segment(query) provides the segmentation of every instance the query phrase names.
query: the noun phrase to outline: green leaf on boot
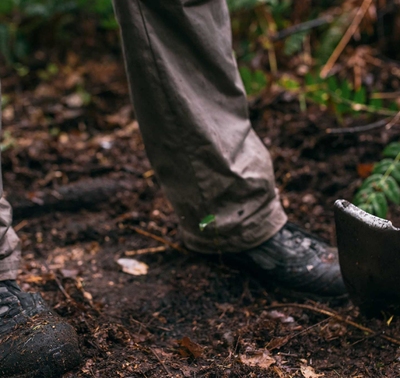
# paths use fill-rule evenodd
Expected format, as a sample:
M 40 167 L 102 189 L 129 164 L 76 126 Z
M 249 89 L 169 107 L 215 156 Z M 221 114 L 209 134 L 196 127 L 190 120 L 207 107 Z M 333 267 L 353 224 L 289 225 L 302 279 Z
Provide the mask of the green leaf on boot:
M 210 214 L 203 218 L 199 224 L 200 231 L 204 231 L 205 228 L 210 224 L 216 221 L 216 219 L 215 215 L 211 214 Z

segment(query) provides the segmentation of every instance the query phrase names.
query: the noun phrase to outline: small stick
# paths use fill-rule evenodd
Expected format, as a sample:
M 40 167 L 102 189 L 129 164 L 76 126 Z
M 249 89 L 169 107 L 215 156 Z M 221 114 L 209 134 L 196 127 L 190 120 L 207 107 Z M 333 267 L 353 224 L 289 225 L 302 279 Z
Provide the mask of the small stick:
M 371 95 L 371 99 L 398 99 L 400 96 L 400 92 L 378 92 Z
M 183 253 L 187 253 L 187 250 L 183 248 L 179 245 L 175 243 L 173 243 L 163 238 L 143 230 L 136 227 L 129 226 L 129 228 L 140 234 L 153 239 L 161 243 L 165 244 L 174 249 L 178 251 Z
M 365 125 L 346 128 L 330 128 L 326 129 L 326 133 L 329 134 L 347 134 L 360 133 L 373 130 L 387 125 L 388 119 L 384 119 Z
M 325 319 L 304 329 L 295 334 L 288 337 L 283 344 L 280 345 L 279 348 L 291 340 L 303 334 L 320 325 L 329 320 L 329 318 L 327 319 Z M 277 348 L 268 348 L 269 343 L 268 345 L 267 343 L 267 349 L 270 351 Z
M 352 22 L 342 38 L 330 57 L 325 65 L 321 71 L 320 77 L 325 79 L 329 72 L 348 43 L 356 31 L 364 16 L 372 3 L 372 0 L 364 0 L 362 4 L 359 8 Z
M 52 274 L 56 283 L 59 289 L 66 298 L 68 300 L 74 303 L 75 303 L 75 301 L 66 291 L 61 282 L 58 278 L 56 274 L 50 269 L 46 261 L 43 261 L 43 265 L 46 269 L 48 273 L 52 273 Z
M 167 248 L 166 246 L 160 246 L 158 247 L 146 248 L 142 249 L 127 251 L 126 250 L 124 254 L 127 256 L 133 256 L 145 254 L 150 253 L 164 252 Z
M 330 128 L 326 129 L 326 133 L 331 134 L 340 134 L 355 133 L 359 133 L 368 131 L 385 126 L 385 129 L 388 130 L 399 121 L 400 117 L 400 112 L 398 112 L 390 121 L 388 118 L 380 120 L 370 124 L 366 125 L 347 128 L 336 128 L 332 129 Z
M 356 102 L 342 97 L 337 95 L 334 91 L 327 90 L 326 92 L 335 100 L 348 105 L 354 110 L 357 111 L 364 111 L 369 113 L 382 115 L 392 117 L 390 116 L 394 116 L 398 113 L 397 112 L 386 108 L 381 108 L 379 109 L 372 106 L 359 103 Z
M 55 281 L 58 287 L 61 292 L 71 304 L 72 304 L 76 307 L 79 308 L 83 307 L 75 300 L 69 295 L 63 286 L 62 283 L 57 276 L 49 267 L 46 261 L 43 261 L 43 265 L 46 269 L 48 273 L 52 273 L 54 277 L 54 281 Z M 99 312 L 93 305 L 92 301 L 86 298 L 90 306 L 95 312 L 99 313 Z M 78 286 L 78 279 L 74 279 L 76 288 L 79 290 L 84 294 L 84 292 L 82 288 Z
M 280 378 L 284 378 L 285 376 L 281 369 L 276 366 L 273 366 L 272 369 L 277 373 Z
M 21 222 L 17 224 L 14 228 L 14 231 L 17 232 L 21 230 L 23 228 L 28 224 L 28 221 L 26 220 L 22 220 Z
M 169 377 L 172 375 L 168 368 L 167 367 L 164 363 L 160 358 L 153 348 L 149 347 L 151 348 L 149 348 L 150 350 L 154 355 L 160 363 L 166 372 Z
M 303 304 L 289 303 L 291 304 L 279 304 L 268 306 L 265 310 L 270 310 L 280 308 L 288 308 L 286 307 L 298 308 L 308 310 L 331 317 L 341 322 L 343 322 L 365 332 L 372 334 L 376 333 L 375 331 L 367 327 L 361 325 L 340 315 L 333 312 L 334 311 L 317 308 L 309 305 Z M 378 334 L 378 336 L 385 340 L 393 343 L 400 346 L 400 340 L 383 334 Z
M 329 319 L 325 319 L 315 324 L 310 326 L 290 337 L 290 339 L 296 338 L 297 337 L 305 333 L 306 333 L 312 329 L 318 326 L 319 326 L 325 322 L 326 322 L 330 319 L 328 318 Z
M 327 15 L 319 18 L 291 26 L 278 32 L 270 38 L 274 42 L 285 38 L 291 35 L 306 31 L 332 22 L 335 18 L 331 15 Z

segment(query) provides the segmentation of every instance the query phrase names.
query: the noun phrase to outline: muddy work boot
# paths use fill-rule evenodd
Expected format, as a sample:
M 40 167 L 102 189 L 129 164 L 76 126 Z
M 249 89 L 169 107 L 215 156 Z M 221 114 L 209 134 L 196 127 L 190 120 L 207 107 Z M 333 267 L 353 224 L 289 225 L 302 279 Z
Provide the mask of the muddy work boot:
M 57 315 L 53 314 L 45 304 L 39 293 L 23 293 L 16 282 L 10 281 L 0 281 L 0 378 L 8 378 L 61 377 L 63 373 L 75 367 L 80 361 L 80 355 L 76 333 L 72 326 L 62 321 Z
M 260 246 L 237 255 L 240 260 L 267 281 L 297 291 L 326 296 L 339 296 L 346 293 L 339 266 L 337 249 L 330 246 L 321 240 L 291 223 L 287 223 L 280 231 Z

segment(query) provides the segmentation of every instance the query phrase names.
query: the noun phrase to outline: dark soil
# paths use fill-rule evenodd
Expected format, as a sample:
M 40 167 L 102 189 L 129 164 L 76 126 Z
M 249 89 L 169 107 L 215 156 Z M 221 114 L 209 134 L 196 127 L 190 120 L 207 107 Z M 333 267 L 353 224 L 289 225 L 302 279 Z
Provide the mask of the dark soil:
M 176 218 L 157 182 L 146 158 L 138 127 L 131 109 L 121 56 L 103 54 L 100 59 L 84 59 L 70 52 L 62 62 L 58 73 L 41 80 L 37 79 L 38 69 L 21 78 L 10 70 L 1 71 L 3 90 L 9 101 L 3 112 L 6 148 L 3 154 L 4 183 L 6 195 L 15 208 L 15 227 L 22 240 L 24 253 L 19 280 L 24 290 L 39 290 L 51 306 L 78 331 L 84 363 L 67 377 L 320 377 L 400 377 L 400 356 L 397 345 L 380 338 L 381 334 L 396 337 L 400 332 L 400 318 L 366 319 L 347 299 L 322 301 L 290 293 L 274 287 L 265 287 L 245 272 L 226 265 L 218 258 L 204 257 L 167 247 L 165 251 L 149 252 L 134 257 L 149 265 L 147 275 L 133 276 L 122 272 L 115 261 L 133 251 L 163 246 L 161 242 L 136 231 L 142 230 L 173 243 L 179 243 Z M 377 161 L 384 145 L 399 136 L 396 127 L 362 134 L 328 135 L 325 129 L 338 127 L 333 115 L 310 104 L 307 113 L 301 113 L 296 99 L 277 96 L 266 105 L 254 105 L 251 113 L 255 128 L 273 156 L 278 184 L 289 219 L 335 244 L 332 204 L 336 198 L 351 199 L 361 180 L 357 173 L 357 166 Z M 375 331 L 372 335 L 322 313 L 318 309 L 332 311 Z M 396 221 L 398 214 L 392 208 L 391 217 Z M 251 366 L 257 358 L 262 367 Z M 281 303 L 288 307 L 270 308 Z M 90 93 L 90 102 L 82 101 Z

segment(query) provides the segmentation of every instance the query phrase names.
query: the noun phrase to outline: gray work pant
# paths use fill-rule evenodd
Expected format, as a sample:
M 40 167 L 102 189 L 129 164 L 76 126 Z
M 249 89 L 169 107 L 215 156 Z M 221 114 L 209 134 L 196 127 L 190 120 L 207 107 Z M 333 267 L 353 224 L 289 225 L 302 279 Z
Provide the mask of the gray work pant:
M 121 29 L 126 67 L 130 85 L 132 98 L 150 162 L 180 220 L 180 228 L 183 242 L 190 249 L 200 252 L 237 252 L 255 247 L 275 234 L 287 220 L 276 191 L 272 163 L 268 152 L 251 127 L 248 116 L 246 96 L 232 52 L 229 16 L 225 0 L 114 0 L 114 6 Z M 20 254 L 18 239 L 11 227 L 11 208 L 1 195 L 0 204 L 0 280 L 15 278 Z M 199 224 L 207 215 L 214 215 L 216 220 L 201 232 Z
M 248 116 L 246 97 L 232 51 L 229 15 L 225 0 L 114 0 L 115 11 L 121 27 L 126 66 L 134 106 L 150 162 L 180 220 L 180 227 L 183 241 L 188 248 L 201 252 L 236 252 L 254 247 L 266 240 L 276 233 L 287 220 L 276 192 L 272 163 L 268 152 L 251 127 Z M 206 215 L 216 215 L 216 221 L 202 232 L 199 227 L 200 222 Z
M 20 246 L 20 242 L 17 236 L 11 226 L 12 218 L 12 210 L 10 205 L 3 196 L 3 190 L 1 170 L 0 171 L 0 280 L 15 279 L 17 275 L 21 253 Z M 1 102 L 0 104 L 0 131 L 1 129 Z M 0 88 L 0 100 L 1 98 L 1 86 Z

